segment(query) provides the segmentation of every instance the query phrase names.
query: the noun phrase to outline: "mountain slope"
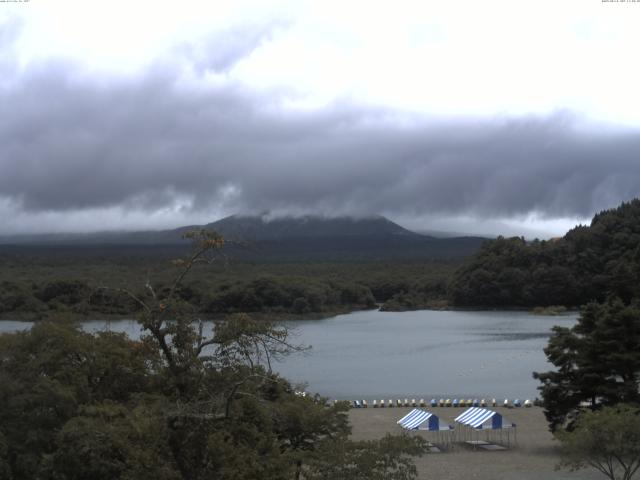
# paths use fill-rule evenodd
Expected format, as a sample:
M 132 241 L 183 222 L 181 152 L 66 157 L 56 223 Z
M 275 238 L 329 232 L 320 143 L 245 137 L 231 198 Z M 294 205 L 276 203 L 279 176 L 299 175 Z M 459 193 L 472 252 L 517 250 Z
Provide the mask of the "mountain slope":
M 231 239 L 253 241 L 329 237 L 386 236 L 396 236 L 415 237 L 420 236 L 381 216 L 361 218 L 349 217 L 334 217 L 330 218 L 315 216 L 269 218 L 262 216 L 242 216 L 234 215 L 206 225 L 206 228 L 212 229 Z
M 128 251 L 137 249 L 167 247 L 183 248 L 187 243 L 181 238 L 185 232 L 196 229 L 215 230 L 229 240 L 243 243 L 245 247 L 231 246 L 230 251 L 236 257 L 252 260 L 264 259 L 271 260 L 379 260 L 405 258 L 456 258 L 469 255 L 478 249 L 484 239 L 475 237 L 466 237 L 441 239 L 414 233 L 381 216 L 363 218 L 306 216 L 302 217 L 283 217 L 270 219 L 264 216 L 246 216 L 234 215 L 206 225 L 186 226 L 171 230 L 132 232 L 113 232 L 76 235 L 51 235 L 5 238 L 0 243 L 17 245 L 48 246 L 78 246 L 90 250 L 92 246 L 126 247 Z

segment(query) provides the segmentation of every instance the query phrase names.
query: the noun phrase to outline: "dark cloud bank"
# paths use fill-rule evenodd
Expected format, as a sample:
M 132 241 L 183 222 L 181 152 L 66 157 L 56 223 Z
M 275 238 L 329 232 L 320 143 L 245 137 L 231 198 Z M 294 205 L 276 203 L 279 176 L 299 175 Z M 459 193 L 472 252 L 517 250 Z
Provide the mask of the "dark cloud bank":
M 65 62 L 29 66 L 0 83 L 0 199 L 11 202 L 20 214 L 120 206 L 152 212 L 172 204 L 178 197 L 191 199 L 194 210 L 221 206 L 228 211 L 262 211 L 414 215 L 473 215 L 479 217 L 506 217 L 536 212 L 544 217 L 586 216 L 640 194 L 640 131 L 589 126 L 567 112 L 545 117 L 474 119 L 428 119 L 343 103 L 312 111 L 295 111 L 279 108 L 288 92 L 252 92 L 224 81 L 209 87 L 193 87 L 176 73 L 170 62 L 156 65 L 137 77 L 96 78 Z M 198 53 L 196 73 L 206 61 L 226 71 L 234 61 L 223 54 L 213 60 Z

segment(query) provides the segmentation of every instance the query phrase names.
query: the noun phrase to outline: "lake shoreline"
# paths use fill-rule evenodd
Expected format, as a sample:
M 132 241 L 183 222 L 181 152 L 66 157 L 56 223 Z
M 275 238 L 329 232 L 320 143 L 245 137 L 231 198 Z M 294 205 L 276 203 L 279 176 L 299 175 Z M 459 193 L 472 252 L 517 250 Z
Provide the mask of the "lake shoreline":
M 307 383 L 306 391 L 312 394 L 316 392 L 327 398 L 345 399 L 402 398 L 413 396 L 428 398 L 447 396 L 454 398 L 505 398 L 534 399 L 538 394 L 538 383 L 532 379 L 532 371 L 546 371 L 552 368 L 543 352 L 555 325 L 570 327 L 575 324 L 578 316 L 570 314 L 556 317 L 535 316 L 527 312 L 507 311 L 439 311 L 389 312 L 367 310 L 321 319 L 311 320 L 300 317 L 281 321 L 289 331 L 291 344 L 313 347 L 304 353 L 285 357 L 273 368 L 295 385 Z M 133 339 L 141 338 L 141 326 L 134 318 L 81 321 L 80 326 L 88 333 L 103 331 L 123 332 Z M 0 321 L 0 332 L 13 332 L 31 328 L 34 322 Z M 212 332 L 214 320 L 207 320 L 207 333 Z
M 242 312 L 222 313 L 209 316 L 194 316 L 194 318 L 200 318 L 204 321 L 220 321 L 232 314 L 245 313 L 255 320 L 263 320 L 275 322 L 309 320 L 307 321 L 322 320 L 338 316 L 361 312 L 375 311 L 391 313 L 419 312 L 423 311 L 438 312 L 513 312 L 529 313 L 541 317 L 559 317 L 578 314 L 581 309 L 573 307 L 559 312 L 546 313 L 535 311 L 541 307 L 529 308 L 517 307 L 509 308 L 469 307 L 425 308 L 408 309 L 386 310 L 381 307 L 385 304 L 378 304 L 373 308 L 345 308 L 319 312 L 311 312 L 298 314 L 294 313 L 272 312 Z M 28 312 L 18 315 L 13 314 L 9 315 L 0 314 L 0 321 L 12 321 L 30 323 L 36 323 L 40 321 L 57 321 L 56 314 L 67 317 L 63 321 L 83 322 L 88 321 L 110 321 L 135 320 L 137 314 L 133 312 L 126 314 L 94 314 L 78 314 L 70 312 L 46 312 L 50 316 L 43 318 L 38 318 L 37 312 Z

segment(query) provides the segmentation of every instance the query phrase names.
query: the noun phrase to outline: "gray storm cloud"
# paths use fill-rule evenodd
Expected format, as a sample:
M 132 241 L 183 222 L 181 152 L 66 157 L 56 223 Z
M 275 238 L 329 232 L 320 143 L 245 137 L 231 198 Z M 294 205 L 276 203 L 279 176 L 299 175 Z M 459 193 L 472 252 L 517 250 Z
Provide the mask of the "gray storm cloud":
M 567 112 L 544 117 L 468 119 L 426 119 L 378 108 L 339 103 L 311 111 L 279 108 L 289 92 L 253 92 L 229 82 L 195 88 L 182 80 L 169 63 L 159 62 L 137 77 L 95 78 L 72 64 L 59 61 L 28 66 L 0 85 L 0 197 L 21 215 L 115 207 L 152 212 L 171 206 L 180 198 L 189 198 L 190 209 L 197 211 L 223 207 L 227 211 L 255 211 L 369 214 L 383 212 L 401 215 L 473 215 L 481 217 L 507 217 L 535 212 L 543 217 L 586 216 L 640 194 L 640 132 L 588 125 Z M 220 56 L 198 52 L 193 61 L 196 71 L 207 66 L 224 71 L 261 40 L 258 34 Z

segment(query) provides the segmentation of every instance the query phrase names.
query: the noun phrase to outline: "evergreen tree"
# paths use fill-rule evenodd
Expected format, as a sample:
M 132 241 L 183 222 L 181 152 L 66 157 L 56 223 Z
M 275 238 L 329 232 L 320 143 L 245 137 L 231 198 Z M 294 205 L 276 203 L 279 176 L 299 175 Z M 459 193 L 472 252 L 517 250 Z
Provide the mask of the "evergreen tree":
M 594 409 L 601 405 L 611 405 L 621 402 L 640 402 L 640 309 L 637 304 L 627 305 L 618 298 L 610 298 L 604 304 L 590 303 L 583 308 L 577 324 L 571 329 L 556 327 L 545 351 L 547 358 L 558 370 L 533 374 L 543 383 L 540 387 L 546 416 L 552 430 L 564 427 L 570 427 L 580 411 L 581 405 L 587 404 Z
M 578 226 L 568 232 L 564 237 L 547 241 L 526 242 L 521 238 L 498 238 L 488 242 L 460 268 L 455 273 L 449 287 L 448 295 L 453 304 L 462 306 L 515 307 L 529 307 L 559 305 L 574 307 L 593 301 L 604 301 L 609 295 L 615 295 L 627 303 L 634 297 L 640 295 L 640 199 L 635 199 L 616 208 L 595 215 L 590 226 Z

